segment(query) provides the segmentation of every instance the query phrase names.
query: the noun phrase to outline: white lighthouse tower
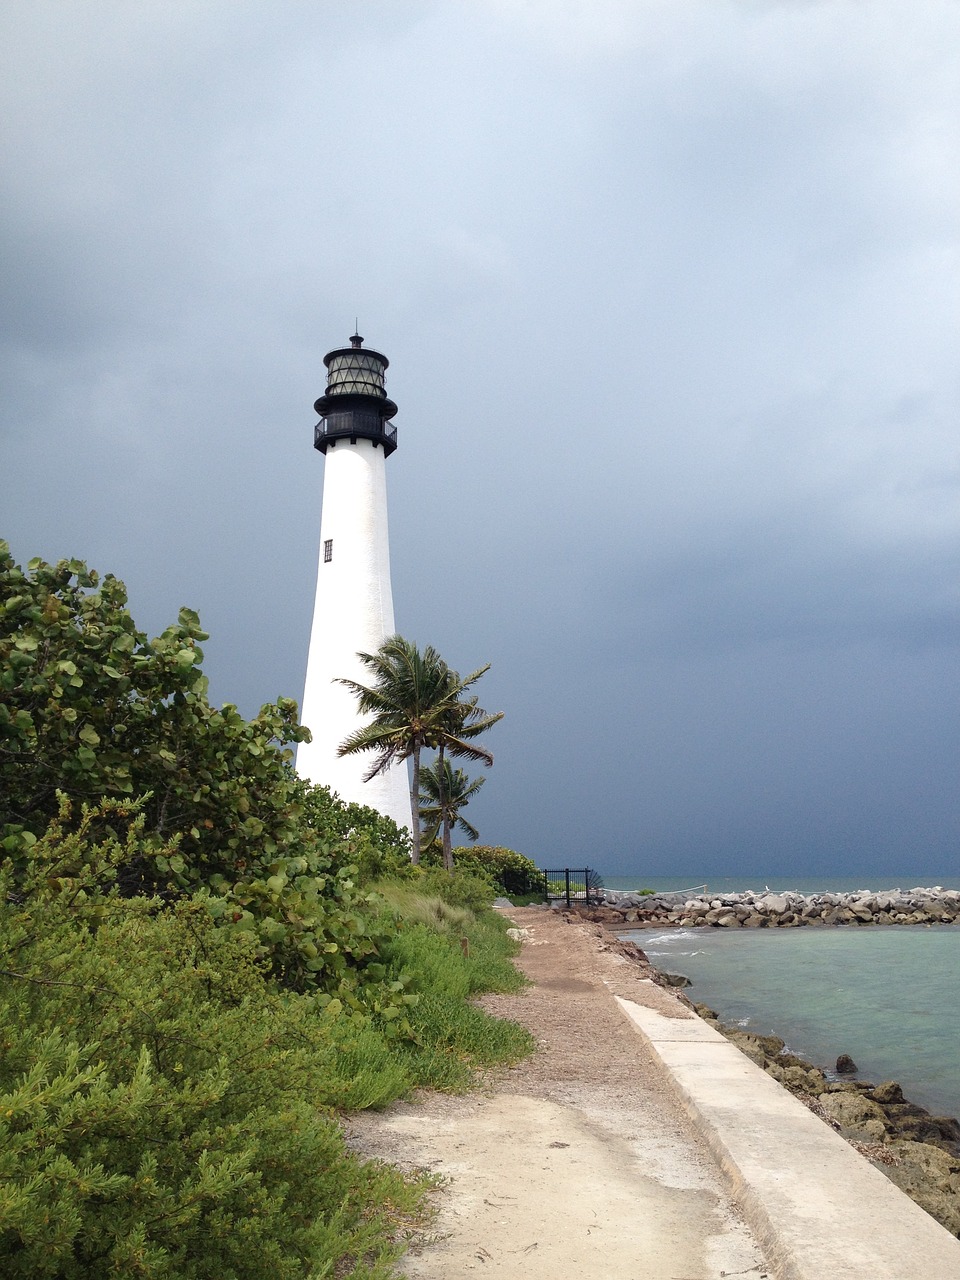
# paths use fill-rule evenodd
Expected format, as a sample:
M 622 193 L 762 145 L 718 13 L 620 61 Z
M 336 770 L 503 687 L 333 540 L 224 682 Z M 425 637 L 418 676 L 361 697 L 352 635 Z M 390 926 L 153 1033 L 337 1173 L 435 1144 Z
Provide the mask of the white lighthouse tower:
M 363 779 L 374 759 L 367 753 L 338 757 L 337 747 L 362 724 L 355 695 L 336 680 L 342 677 L 369 684 L 370 674 L 357 658 L 358 652 L 373 653 L 395 630 L 389 557 L 385 461 L 397 446 L 397 430 L 391 423 L 398 406 L 385 395 L 385 372 L 389 362 L 382 354 L 362 347 L 363 339 L 355 332 L 350 347 L 333 350 L 323 358 L 328 371 L 326 392 L 314 404 L 321 418 L 315 429 L 315 446 L 325 457 L 317 589 L 300 720 L 312 731 L 312 742 L 299 744 L 296 769 L 303 778 L 331 787 L 343 800 L 368 805 L 409 829 L 412 820 L 407 765 L 396 764 L 365 783 Z

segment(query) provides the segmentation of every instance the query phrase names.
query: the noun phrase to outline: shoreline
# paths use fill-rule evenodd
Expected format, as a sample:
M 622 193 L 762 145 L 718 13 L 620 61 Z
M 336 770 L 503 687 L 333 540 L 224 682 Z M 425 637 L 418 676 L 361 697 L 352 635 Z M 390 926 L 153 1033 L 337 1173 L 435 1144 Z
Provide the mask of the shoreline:
M 785 1041 L 777 1034 L 759 1035 L 725 1023 L 710 1006 L 692 1001 L 682 993 L 683 975 L 668 973 L 652 963 L 639 945 L 612 932 L 620 955 L 650 972 L 655 983 L 672 989 L 677 998 L 730 1042 L 841 1137 L 954 1236 L 960 1239 L 960 1120 L 953 1116 L 937 1115 L 906 1097 L 898 1080 L 872 1082 L 835 1072 L 830 1072 L 787 1050 Z M 587 912 L 563 912 L 573 922 L 592 918 Z M 675 922 L 653 921 L 642 927 L 661 928 Z
M 662 1280 L 667 1270 L 688 1280 L 711 1280 L 718 1275 L 769 1275 L 780 1280 L 924 1280 L 960 1274 L 960 1241 L 690 1007 L 690 1003 L 625 941 L 574 914 L 525 907 L 505 909 L 523 947 L 517 962 L 532 984 L 520 993 L 480 997 L 485 1011 L 522 1022 L 535 1037 L 538 1050 L 461 1098 L 434 1093 L 349 1119 L 351 1144 L 363 1154 L 443 1176 L 435 1196 L 438 1218 L 415 1237 L 401 1273 L 412 1280 L 434 1280 L 495 1272 L 505 1280 L 554 1280 L 559 1275 L 604 1280 L 613 1275 Z

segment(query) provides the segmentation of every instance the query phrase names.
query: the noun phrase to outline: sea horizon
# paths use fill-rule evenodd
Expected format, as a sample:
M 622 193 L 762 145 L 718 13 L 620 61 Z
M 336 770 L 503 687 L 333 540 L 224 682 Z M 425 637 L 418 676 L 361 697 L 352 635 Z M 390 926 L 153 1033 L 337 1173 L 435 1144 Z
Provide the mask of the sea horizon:
M 939 888 L 960 890 L 960 874 L 934 876 L 917 878 L 915 873 L 868 875 L 856 873 L 833 876 L 798 875 L 766 872 L 755 875 L 706 876 L 699 879 L 680 876 L 660 876 L 643 873 L 606 874 L 599 871 L 604 887 L 614 891 L 626 892 L 650 889 L 660 892 L 681 892 L 687 889 L 694 893 L 704 888 L 712 896 L 750 891 L 782 893 L 792 891 L 809 896 L 817 893 L 872 892 L 900 889 L 906 891 L 917 888 Z

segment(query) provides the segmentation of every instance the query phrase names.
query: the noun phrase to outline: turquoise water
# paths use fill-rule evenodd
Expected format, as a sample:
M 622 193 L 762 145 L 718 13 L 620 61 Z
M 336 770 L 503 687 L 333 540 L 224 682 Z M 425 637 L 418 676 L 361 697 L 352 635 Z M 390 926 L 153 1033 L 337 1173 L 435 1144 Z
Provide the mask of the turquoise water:
M 840 1053 L 851 1054 L 865 1080 L 899 1079 L 907 1097 L 938 1114 L 960 1115 L 960 925 L 748 930 L 688 929 L 625 931 L 620 935 L 635 940 L 657 967 L 687 975 L 694 984 L 685 994 L 714 1008 L 725 1022 L 739 1023 L 760 1034 L 775 1032 L 786 1040 L 789 1049 L 823 1067 L 832 1067 Z

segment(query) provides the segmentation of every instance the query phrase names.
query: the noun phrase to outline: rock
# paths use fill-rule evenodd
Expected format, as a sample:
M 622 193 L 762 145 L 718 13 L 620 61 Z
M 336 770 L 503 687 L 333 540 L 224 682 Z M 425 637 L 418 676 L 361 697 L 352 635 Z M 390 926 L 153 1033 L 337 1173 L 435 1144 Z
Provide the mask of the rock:
M 765 894 L 756 901 L 756 906 L 759 912 L 766 914 L 781 915 L 789 909 L 788 899 L 785 895 Z
M 849 923 L 854 917 L 852 912 L 848 908 L 841 906 L 837 906 L 830 909 L 823 917 L 826 924 L 831 925 L 840 925 Z
M 512 907 L 513 903 L 506 897 L 498 897 L 494 899 L 493 906 L 502 908 L 507 907 Z
M 768 1067 L 773 1075 L 772 1067 L 776 1067 L 780 1073 L 779 1078 L 783 1084 L 793 1092 L 799 1092 L 813 1096 L 817 1096 L 824 1089 L 825 1079 L 822 1073 L 814 1067 L 795 1065 L 779 1066 L 779 1060 Z
M 661 971 L 661 977 L 665 985 L 673 987 L 682 988 L 692 985 L 690 979 L 684 975 Z
M 841 1054 L 837 1059 L 835 1069 L 838 1074 L 855 1074 L 858 1070 L 857 1065 L 849 1055 L 845 1054 Z
M 757 1035 L 756 1038 L 768 1056 L 772 1058 L 776 1058 L 781 1055 L 785 1047 L 785 1042 L 778 1036 L 772 1034 L 768 1035 Z
M 944 1140 L 954 1144 L 960 1144 L 960 1121 L 953 1117 L 945 1116 L 934 1116 L 930 1118 L 939 1128 L 941 1136 Z
M 852 1093 L 824 1092 L 818 1097 L 827 1117 L 844 1137 L 856 1140 L 883 1141 L 887 1133 L 886 1117 L 881 1107 L 864 1096 Z
M 888 1123 L 897 1137 L 915 1142 L 940 1146 L 949 1149 L 951 1145 L 950 1140 L 945 1138 L 940 1125 L 936 1119 L 926 1114 L 916 1114 L 904 1115 L 891 1119 L 888 1112 Z
M 647 954 L 634 942 L 624 939 L 616 939 L 608 945 L 608 949 L 639 965 L 649 965 Z
M 749 1033 L 729 1028 L 720 1028 L 726 1037 L 730 1041 L 758 1066 L 765 1067 L 767 1056 L 759 1038 Z
M 896 1140 L 890 1144 L 889 1151 L 898 1159 L 896 1164 L 878 1166 L 887 1177 L 954 1235 L 960 1235 L 960 1166 L 955 1157 L 935 1146 L 926 1143 Z
M 895 1081 L 885 1081 L 873 1087 L 869 1094 L 870 1099 L 880 1104 L 895 1103 L 904 1103 L 904 1096 L 900 1084 Z

